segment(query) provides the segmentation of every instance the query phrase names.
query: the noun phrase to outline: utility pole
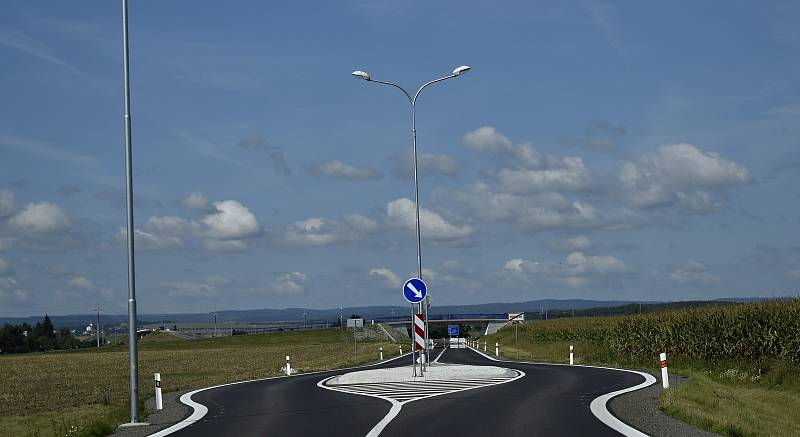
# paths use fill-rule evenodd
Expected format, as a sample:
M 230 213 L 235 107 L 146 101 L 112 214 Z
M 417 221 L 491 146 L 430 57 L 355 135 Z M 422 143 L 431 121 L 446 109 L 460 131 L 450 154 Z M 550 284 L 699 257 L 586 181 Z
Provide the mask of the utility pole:
M 217 325 L 217 318 L 218 314 L 215 307 L 215 311 L 213 312 L 214 320 L 214 332 L 213 337 L 217 337 L 218 336 Z
M 307 326 L 307 312 L 305 308 L 303 313 L 304 321 L 304 330 Z
M 97 346 L 99 349 L 100 345 L 100 305 L 98 302 L 96 309 L 96 340 Z

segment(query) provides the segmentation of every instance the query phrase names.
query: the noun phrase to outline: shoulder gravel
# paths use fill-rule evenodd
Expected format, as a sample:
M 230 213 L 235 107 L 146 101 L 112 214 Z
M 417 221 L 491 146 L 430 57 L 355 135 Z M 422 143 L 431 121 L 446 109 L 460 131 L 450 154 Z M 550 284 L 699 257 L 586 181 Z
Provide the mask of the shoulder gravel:
M 175 424 L 188 417 L 191 413 L 193 409 L 179 402 L 179 397 L 188 391 L 182 391 L 163 394 L 163 409 L 160 411 L 155 411 L 155 399 L 151 398 L 145 404 L 150 413 L 145 421 L 151 424 L 147 426 L 142 426 L 122 428 L 118 428 L 113 435 L 119 437 L 145 437 Z
M 720 437 L 719 435 L 698 429 L 686 423 L 665 414 L 658 407 L 658 398 L 663 390 L 660 380 L 660 375 L 654 375 L 659 381 L 646 388 L 615 397 L 608 404 L 610 411 L 617 417 L 626 423 L 653 437 L 672 436 L 697 437 Z M 684 377 L 670 376 L 670 385 L 674 387 L 688 382 L 688 378 Z

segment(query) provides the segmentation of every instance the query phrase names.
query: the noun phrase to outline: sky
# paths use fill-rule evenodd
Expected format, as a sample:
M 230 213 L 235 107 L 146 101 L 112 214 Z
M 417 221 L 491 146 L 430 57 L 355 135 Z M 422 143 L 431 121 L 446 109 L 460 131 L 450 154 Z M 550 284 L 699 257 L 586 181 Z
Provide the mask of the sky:
M 470 73 L 426 87 L 417 102 L 423 276 L 434 306 L 543 299 L 586 299 L 651 301 L 797 295 L 800 291 L 800 10 L 798 2 L 744 2 L 456 1 L 235 2 L 130 0 L 130 34 L 137 298 L 140 313 L 201 312 L 229 309 L 402 305 L 402 282 L 416 274 L 410 104 L 399 89 L 351 77 L 352 70 L 366 71 L 375 79 L 399 83 L 413 93 L 421 84 L 447 75 L 460 64 L 472 66 Z M 0 7 L 0 316 L 89 313 L 98 303 L 104 312 L 125 313 L 127 302 L 121 12 L 121 1 L 36 2 L 10 0 Z

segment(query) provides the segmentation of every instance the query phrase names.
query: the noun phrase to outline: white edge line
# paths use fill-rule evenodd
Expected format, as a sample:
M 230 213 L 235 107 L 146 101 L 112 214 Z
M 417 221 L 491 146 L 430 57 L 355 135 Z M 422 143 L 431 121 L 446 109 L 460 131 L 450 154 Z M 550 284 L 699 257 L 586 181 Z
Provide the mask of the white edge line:
M 400 402 L 388 397 L 380 395 L 368 393 L 358 393 L 337 388 L 338 387 L 325 385 L 324 383 L 338 375 L 332 376 L 319 381 L 316 386 L 330 390 L 355 395 L 369 396 L 381 399 L 391 403 L 391 407 L 387 415 L 372 428 L 366 437 L 378 437 L 383 430 L 400 412 L 404 404 L 428 398 L 481 388 L 508 383 L 516 380 L 525 376 L 525 372 L 517 369 L 508 369 L 519 373 L 516 377 L 502 381 L 474 387 L 470 387 L 423 396 Z
M 585 365 L 573 365 L 558 363 L 541 363 L 517 361 L 501 360 L 484 353 L 474 348 L 470 348 L 475 352 L 493 361 L 499 362 L 557 366 L 576 367 L 591 368 L 620 371 L 637 374 L 645 378 L 644 382 L 635 386 L 601 395 L 593 400 L 590 404 L 590 410 L 594 416 L 598 418 L 603 423 L 627 437 L 649 437 L 648 435 L 626 424 L 612 414 L 607 408 L 607 402 L 611 399 L 619 395 L 645 388 L 657 382 L 656 378 L 647 373 L 633 370 L 599 366 Z
M 285 378 L 294 378 L 299 376 L 358 369 L 372 367 L 399 359 L 410 355 L 410 352 L 399 356 L 374 363 L 360 366 L 338 369 L 326 370 L 297 374 L 293 376 L 277 376 L 236 382 L 217 385 L 199 389 L 183 394 L 180 398 L 180 402 L 192 408 L 193 412 L 189 417 L 167 428 L 147 436 L 148 437 L 164 437 L 180 430 L 200 420 L 207 414 L 208 410 L 205 406 L 192 400 L 191 397 L 197 393 L 222 387 L 254 382 Z

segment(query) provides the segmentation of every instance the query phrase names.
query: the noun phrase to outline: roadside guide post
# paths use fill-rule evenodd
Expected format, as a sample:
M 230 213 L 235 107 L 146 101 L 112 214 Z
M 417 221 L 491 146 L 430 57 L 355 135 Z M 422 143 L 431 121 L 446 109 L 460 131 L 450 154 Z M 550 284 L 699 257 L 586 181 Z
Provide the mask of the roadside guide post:
M 161 377 L 160 373 L 154 373 L 155 385 L 155 398 L 156 410 L 163 410 L 163 404 L 161 384 Z
M 662 384 L 664 389 L 669 389 L 669 382 L 667 366 L 667 353 L 661 353 L 660 356 L 661 368 Z
M 569 360 L 569 364 L 571 365 L 575 364 L 574 363 L 573 346 L 574 345 L 570 345 Z

